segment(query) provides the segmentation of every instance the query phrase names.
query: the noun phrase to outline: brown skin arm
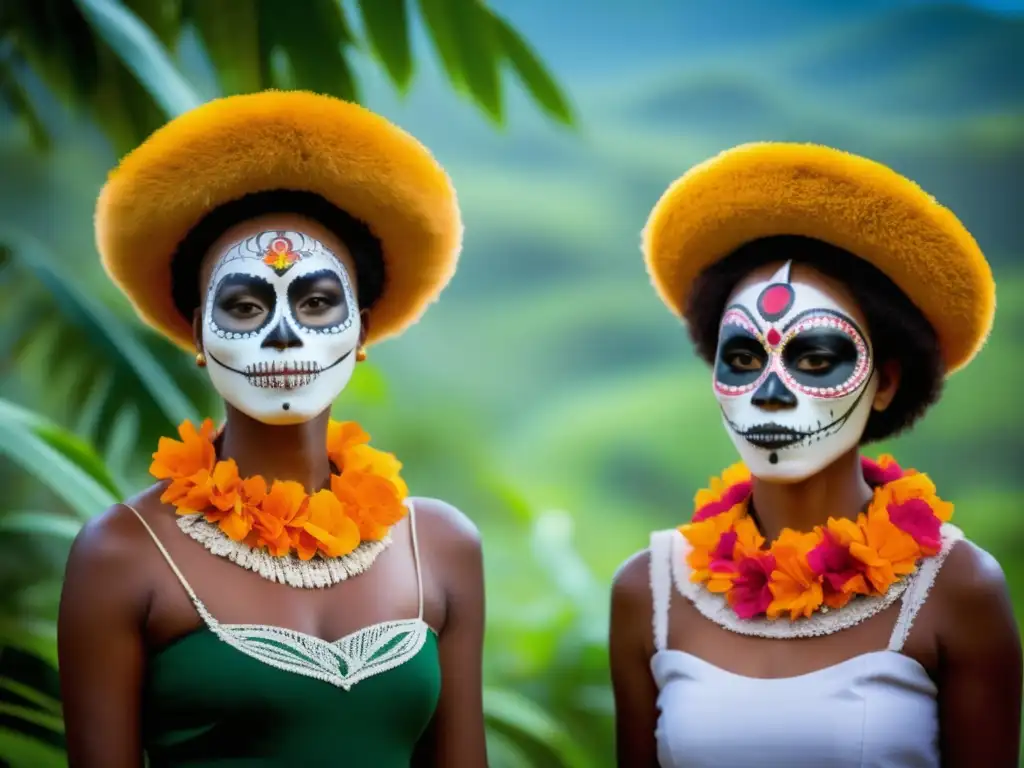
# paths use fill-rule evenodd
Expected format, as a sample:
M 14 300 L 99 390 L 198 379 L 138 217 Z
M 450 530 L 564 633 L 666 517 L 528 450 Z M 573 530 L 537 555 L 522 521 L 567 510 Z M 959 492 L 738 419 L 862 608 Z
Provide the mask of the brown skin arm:
M 482 695 L 482 662 L 485 609 L 483 562 L 480 537 L 473 523 L 454 507 L 434 499 L 416 499 L 415 504 L 421 558 L 425 582 L 428 577 L 442 587 L 445 598 L 445 620 L 439 634 L 439 647 L 442 681 L 440 700 L 430 727 L 418 746 L 414 763 L 417 768 L 436 766 L 447 768 L 481 768 L 487 764 Z
M 654 651 L 652 632 L 652 600 L 649 582 L 649 553 L 645 551 L 632 557 L 621 566 L 613 580 L 611 603 L 609 647 L 611 675 L 615 706 L 616 747 L 618 768 L 658 768 L 655 730 L 658 716 L 656 704 L 657 689 L 650 670 L 650 661 Z
M 153 553 L 140 536 L 146 533 L 126 508 L 117 506 L 89 522 L 76 538 L 67 563 L 58 619 L 58 651 L 69 768 L 135 768 L 142 765 L 142 746 L 139 714 L 145 655 L 143 628 L 149 597 L 145 567 L 139 552 Z
M 1022 662 L 1021 642 L 1001 567 L 991 556 L 969 542 L 960 542 L 951 552 L 935 584 L 934 592 L 939 604 L 938 634 L 940 656 L 938 678 L 942 764 L 944 768 L 1016 768 L 1019 759 L 1022 692 Z

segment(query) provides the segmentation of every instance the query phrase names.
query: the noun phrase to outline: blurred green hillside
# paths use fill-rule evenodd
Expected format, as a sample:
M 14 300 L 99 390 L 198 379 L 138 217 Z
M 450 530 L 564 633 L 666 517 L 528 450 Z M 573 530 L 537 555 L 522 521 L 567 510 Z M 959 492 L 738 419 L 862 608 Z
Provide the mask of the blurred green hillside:
M 646 542 L 649 530 L 683 521 L 695 490 L 735 458 L 712 401 L 707 371 L 693 359 L 684 329 L 653 296 L 640 259 L 639 236 L 647 213 L 668 184 L 693 164 L 736 143 L 757 140 L 818 141 L 872 157 L 910 176 L 960 215 L 991 259 L 999 285 L 999 311 L 991 342 L 972 367 L 950 380 L 944 400 L 913 433 L 879 448 L 936 477 L 943 494 L 957 503 L 957 522 L 1002 562 L 1024 618 L 1024 482 L 1019 473 L 1024 417 L 1014 376 L 1024 348 L 1015 327 L 1024 320 L 1024 80 L 1024 20 L 953 4 L 781 2 L 771 25 L 757 3 L 737 3 L 732 41 L 715 3 L 651 1 L 616 28 L 621 3 L 495 2 L 562 76 L 581 116 L 578 132 L 554 127 L 517 91 L 508 96 L 509 125 L 500 132 L 450 91 L 437 65 L 424 61 L 414 89 L 399 97 L 364 50 L 350 55 L 367 103 L 426 142 L 453 175 L 464 211 L 467 241 L 458 274 L 438 305 L 402 339 L 375 348 L 336 413 L 361 420 L 379 444 L 401 455 L 415 493 L 445 497 L 473 516 L 483 531 L 488 572 L 488 678 L 493 719 L 502 722 L 494 765 L 611 766 L 610 704 L 604 656 L 607 584 L 616 565 Z M 92 244 L 91 205 L 115 154 L 91 124 L 73 120 L 54 103 L 47 108 L 55 139 L 49 158 L 29 153 L 27 127 L 4 120 L 0 150 L 2 220 L 36 234 L 47 256 L 15 265 L 19 279 L 0 286 L 0 396 L 39 411 L 94 444 L 123 488 L 141 487 L 156 437 L 173 429 L 165 406 L 147 394 L 160 385 L 129 364 L 114 369 L 94 351 L 110 344 L 104 311 L 131 328 L 131 313 L 100 272 Z M 0 512 L 0 542 L 17 555 L 0 563 L 1 608 L 44 617 L 56 598 L 48 573 L 59 573 L 67 546 L 5 532 Z M 141 329 L 131 338 L 150 352 L 200 413 L 214 407 L 201 375 L 184 357 Z M 67 505 L 19 468 L 0 459 L 0 484 L 9 491 L 9 510 L 63 510 Z M 185 47 L 183 68 L 204 94 L 214 93 L 209 72 Z M 517 730 L 548 735 L 532 746 L 514 738 Z M 89 398 L 106 380 L 114 387 L 96 407 Z M 526 696 L 544 709 L 535 711 L 507 693 Z M 60 316 L 71 311 L 81 321 L 70 329 Z

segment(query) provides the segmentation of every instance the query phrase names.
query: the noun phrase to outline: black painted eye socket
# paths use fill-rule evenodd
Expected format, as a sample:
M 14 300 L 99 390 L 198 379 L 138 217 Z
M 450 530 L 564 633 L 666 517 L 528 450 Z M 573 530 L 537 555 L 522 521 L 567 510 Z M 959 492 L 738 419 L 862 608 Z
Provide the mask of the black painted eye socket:
M 732 386 L 741 386 L 755 381 L 767 364 L 768 358 L 767 353 L 760 341 L 741 328 L 728 328 L 723 331 L 719 346 L 716 365 L 716 378 L 720 383 Z
M 249 333 L 260 330 L 272 317 L 276 302 L 276 294 L 272 285 L 260 277 L 243 274 L 232 274 L 225 277 L 217 286 L 213 306 L 213 322 L 224 331 Z
M 323 270 L 298 277 L 289 285 L 288 296 L 293 315 L 299 324 L 307 327 L 319 329 L 328 328 L 340 325 L 348 320 L 350 312 L 345 291 L 340 277 L 335 271 Z
M 858 351 L 853 339 L 841 332 L 826 330 L 810 330 L 799 334 L 788 342 L 783 353 L 783 363 L 791 375 L 799 382 L 808 386 L 822 387 L 839 386 L 847 381 L 854 373 L 858 359 Z

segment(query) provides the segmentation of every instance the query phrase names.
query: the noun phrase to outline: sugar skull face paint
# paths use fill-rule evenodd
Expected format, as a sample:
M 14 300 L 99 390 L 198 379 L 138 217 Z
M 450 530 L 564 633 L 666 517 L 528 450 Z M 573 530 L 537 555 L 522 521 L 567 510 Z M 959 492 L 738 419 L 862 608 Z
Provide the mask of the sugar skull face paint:
M 878 385 L 870 342 L 854 318 L 857 311 L 819 276 L 809 272 L 791 280 L 792 266 L 789 262 L 770 277 L 746 281 L 733 293 L 721 320 L 713 384 L 726 427 L 744 462 L 758 478 L 793 483 L 811 476 L 860 443 Z
M 265 231 L 230 246 L 213 266 L 203 313 L 202 338 L 212 384 L 226 401 L 250 417 L 268 424 L 292 424 L 308 421 L 328 409 L 347 384 L 353 372 L 361 328 L 358 305 L 347 270 L 331 250 L 318 240 L 296 231 Z

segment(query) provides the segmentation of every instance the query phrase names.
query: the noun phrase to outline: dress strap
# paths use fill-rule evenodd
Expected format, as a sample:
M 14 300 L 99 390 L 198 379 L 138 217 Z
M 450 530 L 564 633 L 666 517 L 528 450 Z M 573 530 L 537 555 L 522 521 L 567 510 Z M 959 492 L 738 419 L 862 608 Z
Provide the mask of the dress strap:
M 410 529 L 414 563 L 416 573 L 418 597 L 418 613 L 417 618 L 422 621 L 424 613 L 424 595 L 421 564 L 417 536 L 417 529 L 415 517 L 415 504 L 409 499 L 407 502 L 409 513 Z
M 927 600 L 928 595 L 945 560 L 955 543 L 963 538 L 961 530 L 947 523 L 942 529 L 942 546 L 937 554 L 924 560 L 919 567 L 918 571 L 914 574 L 901 599 L 901 607 L 888 646 L 888 650 L 898 652 L 902 650 L 917 615 Z
M 204 619 L 206 615 L 205 608 L 188 582 L 153 529 L 137 509 L 122 501 L 122 505 L 129 509 L 138 519 L 151 538 L 169 566 Z
M 671 571 L 672 545 L 675 534 L 674 530 L 654 531 L 650 539 L 650 586 L 652 595 L 654 648 L 656 652 L 667 648 L 668 630 L 668 622 L 672 588 L 672 575 Z

